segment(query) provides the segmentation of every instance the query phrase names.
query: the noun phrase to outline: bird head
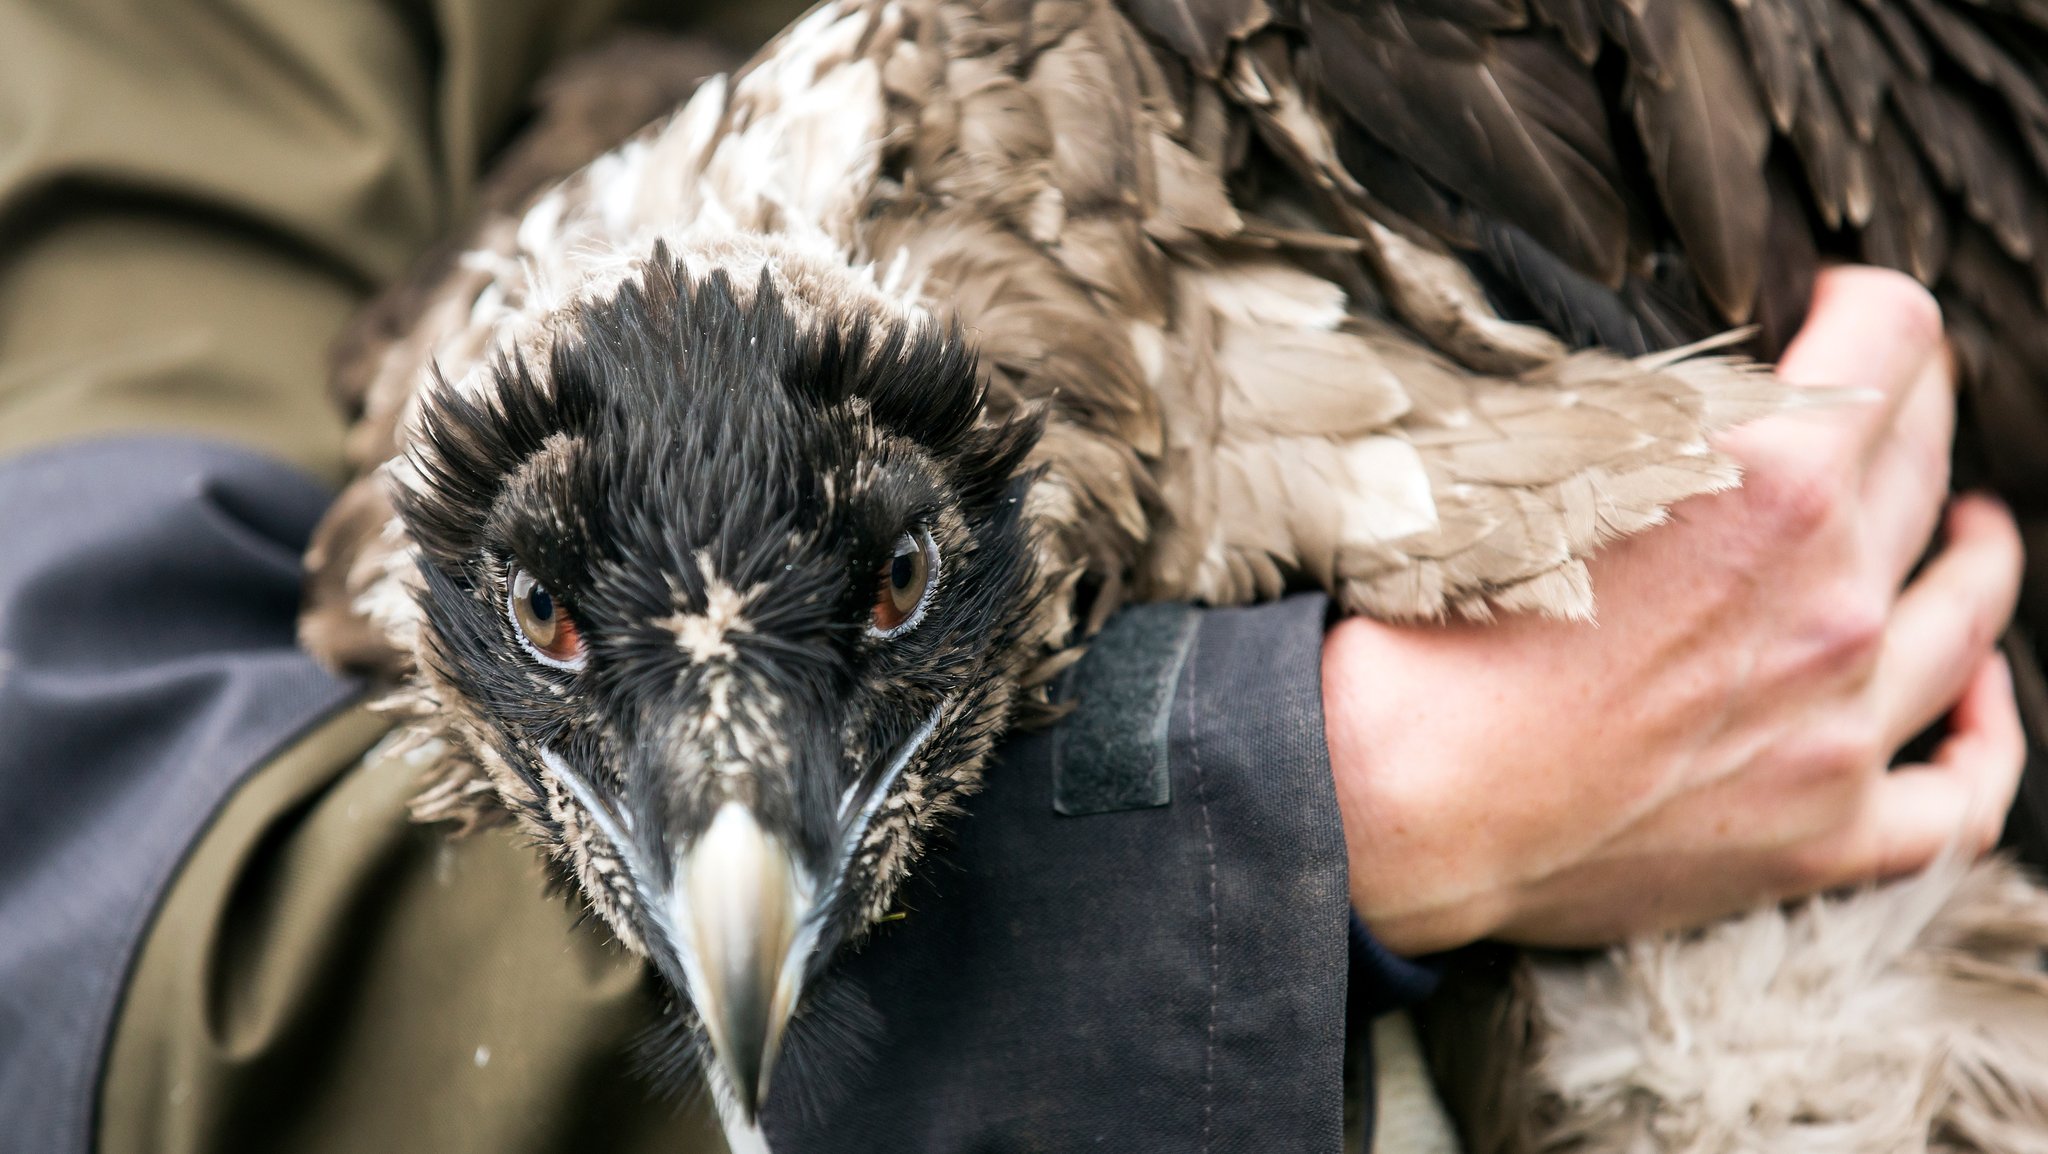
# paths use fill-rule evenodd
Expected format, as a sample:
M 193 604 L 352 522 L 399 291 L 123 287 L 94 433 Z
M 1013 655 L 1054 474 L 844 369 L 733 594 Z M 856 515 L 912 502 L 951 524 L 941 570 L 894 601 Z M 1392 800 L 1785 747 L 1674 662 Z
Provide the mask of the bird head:
M 1037 593 L 1033 546 L 1020 511 L 1036 423 L 988 416 L 973 355 L 957 330 L 869 305 L 805 299 L 766 269 L 752 285 L 717 271 L 698 276 L 660 248 L 612 293 L 566 310 L 544 355 L 505 358 L 466 386 L 439 380 L 428 390 L 399 510 L 419 553 L 420 665 L 457 737 L 621 939 L 644 953 L 696 1010 L 731 1098 L 752 1118 L 805 987 L 839 947 L 887 912 L 896 886 L 939 819 L 973 786 L 1015 692 L 1021 634 Z

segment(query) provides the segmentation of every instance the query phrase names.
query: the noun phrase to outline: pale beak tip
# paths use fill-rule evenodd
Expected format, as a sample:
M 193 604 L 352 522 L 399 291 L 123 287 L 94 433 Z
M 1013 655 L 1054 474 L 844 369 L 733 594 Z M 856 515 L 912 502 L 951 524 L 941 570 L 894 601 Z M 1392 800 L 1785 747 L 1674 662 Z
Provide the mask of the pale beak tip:
M 746 806 L 727 801 L 687 851 L 678 857 L 671 906 L 677 925 L 687 936 L 689 991 L 711 1039 L 713 1052 L 738 1109 L 750 1123 L 758 1117 L 807 960 L 812 889 L 780 839 L 762 829 Z

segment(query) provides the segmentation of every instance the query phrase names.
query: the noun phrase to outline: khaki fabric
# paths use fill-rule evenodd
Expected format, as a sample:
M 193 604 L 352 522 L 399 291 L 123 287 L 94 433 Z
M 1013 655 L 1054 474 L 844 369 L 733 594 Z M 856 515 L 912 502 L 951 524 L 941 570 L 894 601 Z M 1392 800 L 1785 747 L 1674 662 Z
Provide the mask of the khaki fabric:
M 230 438 L 339 481 L 342 426 L 324 391 L 326 345 L 359 303 L 461 219 L 488 153 L 513 126 L 535 76 L 554 58 L 588 40 L 619 12 L 618 0 L 7 0 L 0 2 L 0 454 L 91 434 L 145 430 L 188 432 Z
M 517 836 L 502 828 L 457 840 L 407 822 L 404 804 L 416 785 L 417 767 L 378 753 L 356 760 L 385 731 L 381 720 L 358 708 L 325 724 L 259 773 L 233 797 L 173 886 L 137 965 L 106 1069 L 100 1133 L 104 1154 L 177 1154 L 212 1151 L 390 1154 L 407 1151 L 518 1153 L 593 1150 L 679 1154 L 723 1149 L 702 1105 L 660 1098 L 631 1068 L 633 1044 L 657 1018 L 659 1002 L 642 967 L 612 947 L 560 897 L 547 896 L 539 860 Z

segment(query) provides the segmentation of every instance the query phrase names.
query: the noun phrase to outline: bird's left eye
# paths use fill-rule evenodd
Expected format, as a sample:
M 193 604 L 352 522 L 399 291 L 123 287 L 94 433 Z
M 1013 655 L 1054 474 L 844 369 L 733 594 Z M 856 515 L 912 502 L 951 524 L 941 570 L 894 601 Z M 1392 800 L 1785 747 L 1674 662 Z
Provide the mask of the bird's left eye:
M 561 669 L 578 669 L 584 664 L 585 648 L 580 631 L 562 603 L 549 589 L 523 570 L 516 570 L 510 584 L 508 611 L 514 625 L 530 653 L 544 664 Z
M 870 634 L 882 638 L 897 636 L 916 627 L 925 613 L 939 570 L 937 547 L 926 530 L 916 529 L 899 537 L 889 560 L 881 568 L 876 596 L 871 611 Z

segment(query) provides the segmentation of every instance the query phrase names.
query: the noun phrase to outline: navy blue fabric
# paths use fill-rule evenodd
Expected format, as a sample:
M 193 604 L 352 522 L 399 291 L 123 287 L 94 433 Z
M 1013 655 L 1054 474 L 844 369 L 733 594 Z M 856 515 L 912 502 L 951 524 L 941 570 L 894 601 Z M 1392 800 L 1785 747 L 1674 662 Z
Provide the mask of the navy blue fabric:
M 903 898 L 907 914 L 839 968 L 840 1001 L 865 1000 L 880 1030 L 862 1061 L 846 1063 L 840 1081 L 778 1075 L 766 1120 L 777 1154 L 1111 1150 L 1123 1154 L 1338 1150 L 1341 1140 L 1349 912 L 1344 847 L 1322 725 L 1320 655 L 1326 601 L 1306 596 L 1265 607 L 1203 611 L 1174 694 L 1167 735 L 1171 804 L 1078 817 L 1055 812 L 1051 733 L 1032 733 L 1010 743 L 959 827 L 956 846 L 925 861 Z
M 1391 952 L 1375 938 L 1354 913 L 1349 924 L 1351 1004 L 1354 1016 L 1360 1014 L 1371 1017 L 1418 1004 L 1433 994 L 1441 979 L 1442 967 L 1429 959 L 1417 960 L 1404 958 Z
M 352 687 L 320 671 L 293 642 L 302 547 L 329 495 L 297 471 L 237 448 L 172 437 L 77 443 L 0 461 L 0 810 L 7 814 L 7 842 L 0 854 L 0 1151 L 82 1153 L 90 1149 L 99 1070 L 128 966 L 169 879 L 221 801 L 268 754 L 351 698 Z
M 1347 1148 L 1347 1154 L 1369 1154 L 1377 1110 L 1377 1085 L 1374 1076 L 1374 1020 L 1386 1013 L 1419 1005 L 1433 994 L 1443 978 L 1444 955 L 1415 961 L 1389 952 L 1353 912 L 1349 920 L 1350 957 L 1347 1017 L 1347 1095 L 1360 1111 L 1354 1144 Z

